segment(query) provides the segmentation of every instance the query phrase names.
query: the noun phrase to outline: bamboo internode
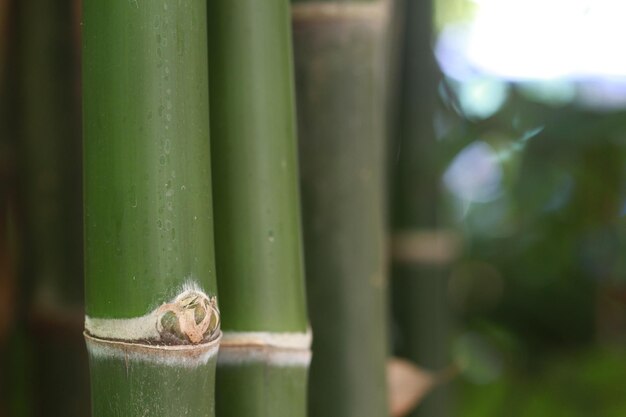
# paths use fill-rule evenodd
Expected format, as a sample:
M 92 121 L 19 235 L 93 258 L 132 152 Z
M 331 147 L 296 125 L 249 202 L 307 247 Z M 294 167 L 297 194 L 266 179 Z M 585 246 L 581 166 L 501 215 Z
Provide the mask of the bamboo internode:
M 304 2 L 293 5 L 293 21 L 299 131 L 308 303 L 314 337 L 309 390 L 309 415 L 314 417 L 341 416 L 380 417 L 388 414 L 385 371 L 387 351 L 384 211 L 385 83 L 384 47 L 389 14 L 387 1 L 359 2 Z
M 297 154 L 289 3 L 285 0 L 209 0 L 211 105 L 217 269 L 224 336 L 218 359 L 216 408 L 220 416 L 298 417 L 306 415 L 306 385 L 310 350 L 305 301 L 298 184 Z
M 89 353 L 94 417 L 127 416 L 159 417 L 184 415 L 210 417 L 214 415 L 214 374 L 220 334 L 220 318 L 216 295 L 210 161 L 207 22 L 206 2 L 202 0 L 167 0 L 163 2 L 115 0 L 108 1 L 88 0 L 83 3 L 83 55 L 86 319 L 85 334 Z

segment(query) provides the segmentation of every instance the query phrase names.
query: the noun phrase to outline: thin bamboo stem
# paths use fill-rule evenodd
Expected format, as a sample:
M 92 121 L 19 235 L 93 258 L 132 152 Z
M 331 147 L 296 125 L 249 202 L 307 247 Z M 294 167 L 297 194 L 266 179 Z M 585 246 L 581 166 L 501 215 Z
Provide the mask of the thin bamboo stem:
M 396 159 L 393 165 L 392 222 L 393 237 L 392 292 L 393 315 L 398 334 L 395 350 L 397 354 L 426 369 L 436 372 L 449 367 L 449 314 L 447 304 L 447 269 L 455 254 L 457 243 L 454 236 L 441 231 L 438 213 L 439 187 L 436 140 L 433 122 L 437 97 L 438 71 L 432 49 L 433 27 L 433 2 L 404 0 L 402 4 L 403 34 L 400 70 L 398 116 L 395 135 L 396 143 L 392 153 Z M 442 385 L 426 396 L 411 416 L 441 417 L 450 415 L 450 397 L 446 386 Z
M 240 0 L 209 0 L 211 103 L 215 199 L 217 267 L 223 318 L 224 342 L 220 349 L 217 377 L 217 412 L 219 416 L 304 416 L 306 411 L 306 378 L 310 354 L 304 291 L 298 189 L 289 4 L 287 0 Z

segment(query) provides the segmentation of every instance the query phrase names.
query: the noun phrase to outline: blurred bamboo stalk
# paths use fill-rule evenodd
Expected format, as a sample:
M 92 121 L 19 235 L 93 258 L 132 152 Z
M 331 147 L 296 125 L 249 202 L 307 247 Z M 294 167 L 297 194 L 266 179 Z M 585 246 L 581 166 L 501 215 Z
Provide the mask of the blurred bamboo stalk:
M 309 414 L 313 417 L 336 416 L 380 417 L 388 414 L 386 371 L 387 343 L 387 290 L 385 244 L 385 194 L 386 100 L 388 24 L 390 1 L 369 2 L 299 2 L 292 7 L 298 108 L 308 303 L 314 336 L 309 393 Z
M 14 105 L 13 101 L 14 95 L 11 90 L 11 81 L 8 76 L 10 59 L 10 41 L 14 35 L 11 20 L 14 14 L 14 9 L 8 0 L 1 0 L 0 5 L 0 350 L 4 347 L 12 324 L 15 284 L 15 258 L 12 245 L 14 238 L 11 231 L 15 226 L 15 182 L 16 178 L 15 169 L 15 134 L 11 120 L 11 109 Z
M 9 356 L 11 349 L 11 336 L 15 328 L 15 312 L 17 288 L 17 235 L 16 202 L 15 125 L 14 121 L 15 97 L 14 84 L 15 66 L 13 57 L 15 53 L 14 43 L 15 35 L 15 4 L 7 0 L 0 0 L 0 369 L 8 370 L 0 373 L 0 415 L 8 415 L 16 394 L 17 385 L 14 376 L 9 370 L 13 361 Z
M 433 0 L 414 1 L 404 0 L 400 4 L 398 16 L 403 22 L 399 88 L 394 147 L 391 152 L 393 170 L 392 175 L 392 301 L 395 330 L 395 350 L 397 354 L 430 371 L 437 372 L 449 366 L 449 318 L 447 302 L 447 269 L 459 245 L 453 234 L 440 232 L 440 220 L 438 215 L 439 177 L 434 126 L 434 114 L 437 97 L 438 72 L 433 52 Z M 411 416 L 440 417 L 450 415 L 450 398 L 446 386 L 442 385 L 426 396 Z
M 205 0 L 168 0 L 161 2 L 126 0 L 86 0 L 83 6 L 83 37 L 85 256 L 86 309 L 85 332 L 89 354 L 92 390 L 92 416 L 145 417 L 214 416 L 214 373 L 220 334 L 216 295 L 209 132 L 207 10 Z
M 224 337 L 220 350 L 217 375 L 217 412 L 218 416 L 301 417 L 306 416 L 306 395 L 307 373 L 310 357 L 310 341 L 305 302 L 297 171 L 297 158 L 289 0 L 209 0 L 210 40 L 210 85 L 215 201 L 217 265 L 223 320 Z
M 29 314 L 22 317 L 28 321 L 28 339 L 23 342 L 31 344 L 32 394 L 31 405 L 34 415 L 87 416 L 89 407 L 89 398 L 86 356 L 81 336 L 83 287 L 82 282 L 82 241 L 80 115 L 78 83 L 79 65 L 76 32 L 79 23 L 75 16 L 73 0 L 56 1 L 34 0 L 19 3 L 18 35 L 19 47 L 18 119 L 20 140 L 18 149 L 19 173 L 19 195 L 23 226 L 23 242 L 20 285 L 29 306 Z

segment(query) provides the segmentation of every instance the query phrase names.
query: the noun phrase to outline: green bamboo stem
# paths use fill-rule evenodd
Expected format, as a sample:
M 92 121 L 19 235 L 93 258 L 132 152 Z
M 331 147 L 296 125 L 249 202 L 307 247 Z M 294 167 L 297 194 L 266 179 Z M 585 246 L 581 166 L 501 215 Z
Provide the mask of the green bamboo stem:
M 33 381 L 32 404 L 34 415 L 86 416 L 89 409 L 89 394 L 87 358 L 82 339 L 83 296 L 81 167 L 80 102 L 77 86 L 80 66 L 74 28 L 79 26 L 73 0 L 54 1 L 34 0 L 20 4 L 19 30 L 21 43 L 19 53 L 19 131 L 20 195 L 23 208 L 23 251 L 28 257 L 23 260 L 21 285 L 29 301 L 29 340 L 32 344 L 32 368 L 35 373 L 28 378 Z
M 436 141 L 433 121 L 437 96 L 438 72 L 432 49 L 433 25 L 433 1 L 415 1 L 407 0 L 402 2 L 401 14 L 404 28 L 400 69 L 398 116 L 396 130 L 396 143 L 392 153 L 396 159 L 393 165 L 392 226 L 393 235 L 392 294 L 393 316 L 398 332 L 395 349 L 397 354 L 429 370 L 440 371 L 450 365 L 449 344 L 449 316 L 447 304 L 447 269 L 454 256 L 455 248 L 454 236 L 442 232 L 438 214 L 439 184 L 439 170 L 437 164 Z M 441 386 L 425 397 L 411 416 L 441 417 L 451 415 L 450 398 L 447 387 Z
M 308 302 L 314 337 L 309 392 L 309 415 L 313 417 L 332 416 L 378 417 L 388 415 L 386 375 L 387 327 L 384 214 L 385 130 L 385 42 L 387 30 L 388 2 L 379 1 L 374 3 L 306 2 L 295 5 L 293 10 L 294 42 L 298 108 Z
M 211 101 L 216 230 L 216 251 L 224 336 L 220 351 L 217 375 L 217 412 L 218 416 L 305 416 L 306 384 L 309 350 L 303 276 L 298 190 L 289 5 L 287 0 L 239 0 L 210 0 L 209 4 Z
M 206 4 L 203 0 L 167 0 L 163 2 L 132 0 L 86 0 L 83 6 L 84 179 L 85 221 L 86 338 L 90 357 L 93 416 L 214 416 L 214 370 L 219 333 L 213 247 L 209 130 Z

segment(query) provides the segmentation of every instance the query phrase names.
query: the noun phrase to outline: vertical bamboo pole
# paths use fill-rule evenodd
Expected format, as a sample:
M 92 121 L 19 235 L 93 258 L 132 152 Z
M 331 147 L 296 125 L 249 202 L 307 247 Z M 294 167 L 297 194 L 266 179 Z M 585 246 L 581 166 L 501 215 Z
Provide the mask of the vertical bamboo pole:
M 206 4 L 203 0 L 142 1 L 138 0 L 86 0 L 83 7 L 84 174 L 86 307 L 85 334 L 90 359 L 93 416 L 214 416 L 214 368 L 220 332 L 217 306 L 213 246 L 209 130 Z
M 2 351 L 8 339 L 8 335 L 12 326 L 15 283 L 15 260 L 11 253 L 11 246 L 12 242 L 11 229 L 14 225 L 15 186 L 16 178 L 15 149 L 16 145 L 12 110 L 15 106 L 11 75 L 16 71 L 10 69 L 10 54 L 11 48 L 10 42 L 14 39 L 15 31 L 10 22 L 15 14 L 15 6 L 8 1 L 0 1 L 0 351 Z M 2 391 L 2 382 L 0 378 L 0 394 Z
M 81 158 L 79 79 L 79 43 L 76 35 L 79 24 L 73 0 L 33 0 L 20 3 L 19 32 L 19 133 L 20 199 L 22 204 L 24 253 L 28 257 L 22 260 L 22 289 L 28 292 L 29 316 L 29 338 L 32 342 L 32 367 L 35 375 L 28 375 L 34 388 L 32 406 L 35 415 L 48 415 L 85 416 L 89 409 L 87 358 L 81 333 L 83 316 Z
M 14 127 L 12 122 L 14 118 L 11 111 L 14 107 L 11 76 L 14 71 L 10 70 L 12 48 L 15 32 L 12 23 L 15 13 L 15 3 L 5 0 L 0 2 L 0 369 L 10 369 L 11 360 L 8 356 L 10 349 L 11 334 L 14 328 L 16 299 L 16 242 L 15 229 L 16 223 L 15 194 L 16 188 Z M 0 415 L 8 415 L 11 401 L 16 397 L 15 392 L 16 385 L 12 373 L 7 371 L 0 373 Z
M 209 0 L 211 103 L 216 229 L 216 251 L 224 333 L 218 361 L 217 382 L 217 413 L 220 417 L 235 416 L 304 416 L 306 412 L 306 383 L 310 352 L 310 336 L 307 327 L 302 261 L 297 169 L 289 4 L 287 0 Z
M 429 370 L 439 371 L 450 364 L 446 270 L 454 255 L 456 243 L 453 235 L 441 231 L 438 213 L 439 175 L 434 127 L 434 114 L 437 97 L 437 68 L 432 49 L 433 29 L 433 0 L 416 1 L 406 0 L 401 3 L 404 25 L 398 112 L 395 147 L 392 152 L 395 160 L 393 164 L 392 227 L 393 234 L 392 247 L 393 260 L 392 275 L 392 301 L 394 322 L 398 331 L 395 348 L 397 354 Z M 442 386 L 427 395 L 411 416 L 443 417 L 450 414 L 450 403 L 447 387 Z
M 302 182 L 308 302 L 314 337 L 311 369 L 309 413 L 312 417 L 333 416 L 378 417 L 388 415 L 385 369 L 387 354 L 387 326 L 384 213 L 385 131 L 385 46 L 389 1 L 369 2 L 302 2 L 293 6 L 293 17 Z

